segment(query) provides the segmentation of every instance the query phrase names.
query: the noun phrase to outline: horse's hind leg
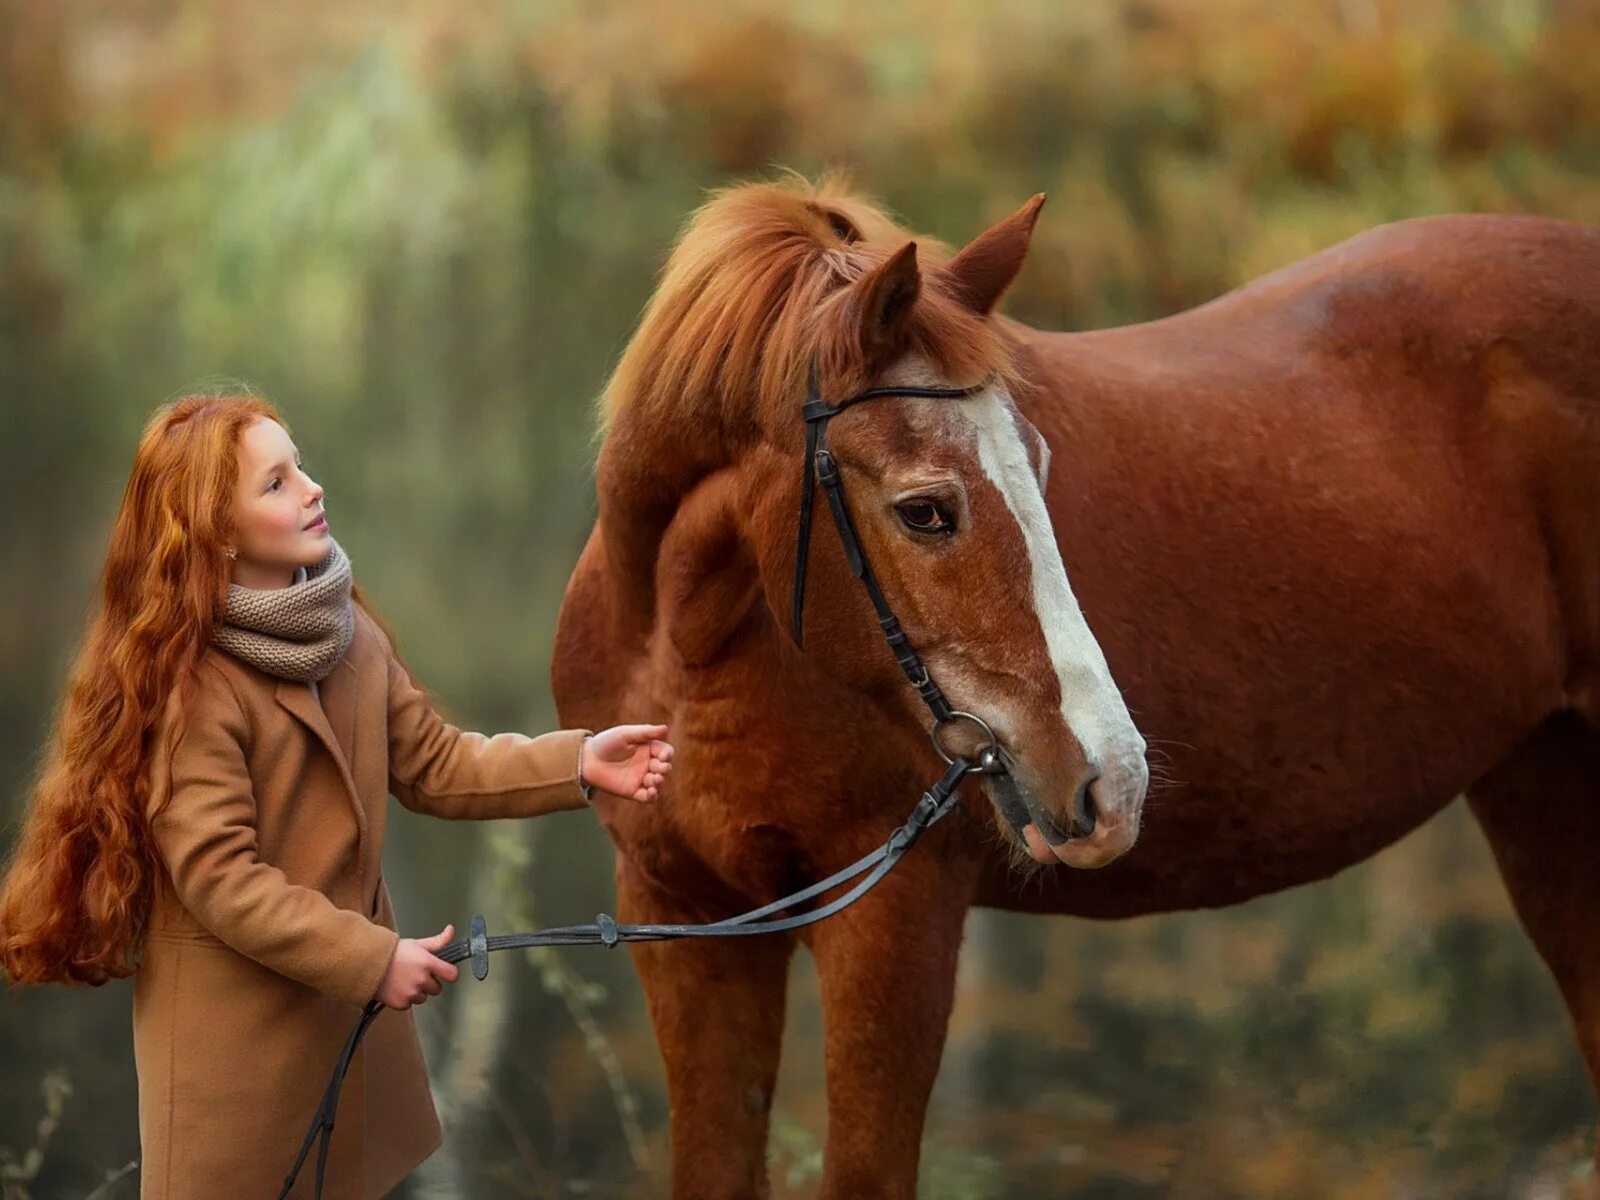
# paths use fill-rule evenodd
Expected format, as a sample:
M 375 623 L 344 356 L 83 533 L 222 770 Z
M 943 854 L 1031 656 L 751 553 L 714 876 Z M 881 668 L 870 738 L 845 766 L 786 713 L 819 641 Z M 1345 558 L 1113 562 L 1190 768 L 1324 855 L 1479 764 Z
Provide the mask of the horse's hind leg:
M 672 1195 L 676 1200 L 762 1200 L 769 1195 L 766 1168 L 769 1111 L 778 1069 L 785 1012 L 787 973 L 794 946 L 790 939 L 778 935 L 725 939 L 705 938 L 631 945 L 665 1066 L 671 1111 Z M 715 919 L 727 914 L 691 911 L 656 890 L 623 859 L 618 859 L 618 916 L 626 923 L 691 923 Z
M 1593 1082 L 1600 1092 L 1600 732 L 1570 711 L 1551 717 L 1506 760 L 1468 790 L 1469 803 L 1487 836 L 1516 911 L 1562 991 Z

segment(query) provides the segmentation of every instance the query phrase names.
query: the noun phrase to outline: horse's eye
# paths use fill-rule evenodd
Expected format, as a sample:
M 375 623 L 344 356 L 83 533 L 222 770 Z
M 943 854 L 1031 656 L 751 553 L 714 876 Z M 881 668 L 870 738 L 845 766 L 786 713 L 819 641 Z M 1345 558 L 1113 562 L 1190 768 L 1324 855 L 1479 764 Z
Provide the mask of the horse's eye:
M 916 499 L 895 505 L 897 512 L 904 525 L 915 531 L 925 533 L 953 533 L 955 529 L 954 520 L 936 500 Z

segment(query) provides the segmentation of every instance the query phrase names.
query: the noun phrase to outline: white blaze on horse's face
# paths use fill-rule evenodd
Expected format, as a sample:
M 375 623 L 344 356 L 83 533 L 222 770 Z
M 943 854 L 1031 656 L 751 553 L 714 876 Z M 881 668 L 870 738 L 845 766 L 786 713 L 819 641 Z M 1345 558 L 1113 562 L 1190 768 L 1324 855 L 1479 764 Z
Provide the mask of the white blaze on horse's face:
M 1137 831 L 1147 779 L 1144 741 L 1135 728 L 1098 643 L 1090 629 L 1068 581 L 1041 486 L 1021 437 L 1025 425 L 1015 414 L 1010 398 L 998 387 L 960 404 L 957 410 L 970 421 L 976 431 L 980 465 L 1005 500 L 1028 547 L 1035 611 L 1061 691 L 1060 716 L 1099 777 L 1089 785 L 1097 812 L 1097 829 L 1083 848 L 1063 847 L 1057 856 L 1084 865 L 1106 861 L 1131 845 Z
M 1131 847 L 1137 834 L 1148 777 L 1144 740 L 1136 730 L 1102 652 L 1071 589 L 1045 502 L 1043 483 L 1049 452 L 1038 432 L 1021 417 L 1002 385 L 962 400 L 926 402 L 948 438 L 975 443 L 978 467 L 1001 497 L 1027 552 L 1033 612 L 1048 660 L 1060 692 L 1059 712 L 1046 713 L 1022 694 L 998 695 L 981 670 L 984 647 L 932 646 L 923 658 L 954 704 L 986 718 L 1016 757 L 1016 769 L 1007 784 L 1021 790 L 1020 800 L 1042 809 L 1066 828 L 1085 782 L 1095 821 L 1094 833 L 1050 846 L 1034 824 L 1028 824 L 1024 837 L 1035 860 L 1089 867 L 1104 865 Z M 893 382 L 949 385 L 924 369 L 903 363 Z M 965 532 L 980 545 L 996 533 L 976 526 Z M 1059 754 L 1062 745 L 1077 753 Z

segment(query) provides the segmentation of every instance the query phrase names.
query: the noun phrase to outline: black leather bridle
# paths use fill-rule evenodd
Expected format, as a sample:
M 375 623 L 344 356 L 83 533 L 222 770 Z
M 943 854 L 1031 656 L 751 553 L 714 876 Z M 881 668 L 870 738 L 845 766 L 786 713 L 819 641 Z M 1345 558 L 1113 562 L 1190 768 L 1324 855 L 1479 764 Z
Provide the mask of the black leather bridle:
M 818 883 L 756 909 L 713 923 L 694 925 L 666 924 L 627 925 L 601 913 L 594 923 L 489 937 L 482 914 L 471 917 L 468 938 L 448 944 L 436 956 L 449 964 L 471 959 L 474 978 L 485 979 L 491 951 L 548 946 L 605 945 L 695 937 L 727 937 L 792 931 L 832 916 L 865 895 L 888 873 L 926 828 L 943 818 L 958 802 L 957 786 L 968 773 L 1007 775 L 1007 756 L 987 723 L 972 713 L 953 708 L 908 641 L 873 574 L 845 503 L 838 463 L 826 444 L 826 422 L 853 404 L 877 397 L 891 396 L 960 399 L 986 389 L 988 380 L 965 388 L 881 387 L 868 389 L 830 406 L 821 401 L 814 358 L 808 373 L 808 399 L 802 411 L 808 433 L 792 606 L 792 636 L 800 647 L 812 501 L 816 481 L 826 490 L 831 511 L 852 572 L 866 588 L 891 651 L 933 716 L 930 738 L 947 767 L 939 779 L 925 791 L 907 819 L 881 847 Z M 321 1200 L 326 1163 L 342 1082 L 364 1033 L 385 1005 L 370 999 L 342 1049 L 298 1155 L 278 1197 L 284 1200 L 319 1135 L 315 1197 Z M 964 719 L 977 724 L 988 740 L 974 759 L 947 754 L 939 739 L 940 729 Z M 1027 820 L 1048 821 L 1030 802 L 1024 811 L 1015 799 L 1001 803 L 1002 812 L 1018 831 Z M 847 892 L 822 906 L 790 917 L 776 914 L 819 897 L 830 888 L 854 882 Z M 1040 824 L 1041 832 L 1058 833 L 1053 824 Z

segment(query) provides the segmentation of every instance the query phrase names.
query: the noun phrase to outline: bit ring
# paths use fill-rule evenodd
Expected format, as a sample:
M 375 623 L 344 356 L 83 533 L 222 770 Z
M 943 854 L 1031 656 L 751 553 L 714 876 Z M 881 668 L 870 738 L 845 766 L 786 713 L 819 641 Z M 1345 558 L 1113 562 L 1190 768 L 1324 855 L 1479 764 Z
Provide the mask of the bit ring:
M 972 713 L 962 710 L 952 710 L 950 717 L 935 723 L 930 730 L 930 740 L 947 765 L 955 760 L 947 753 L 939 740 L 939 730 L 961 718 L 969 719 L 980 726 L 989 743 L 979 753 L 979 760 L 968 767 L 968 773 L 992 772 L 996 769 L 991 764 L 998 762 L 999 743 L 992 729 L 983 719 Z

